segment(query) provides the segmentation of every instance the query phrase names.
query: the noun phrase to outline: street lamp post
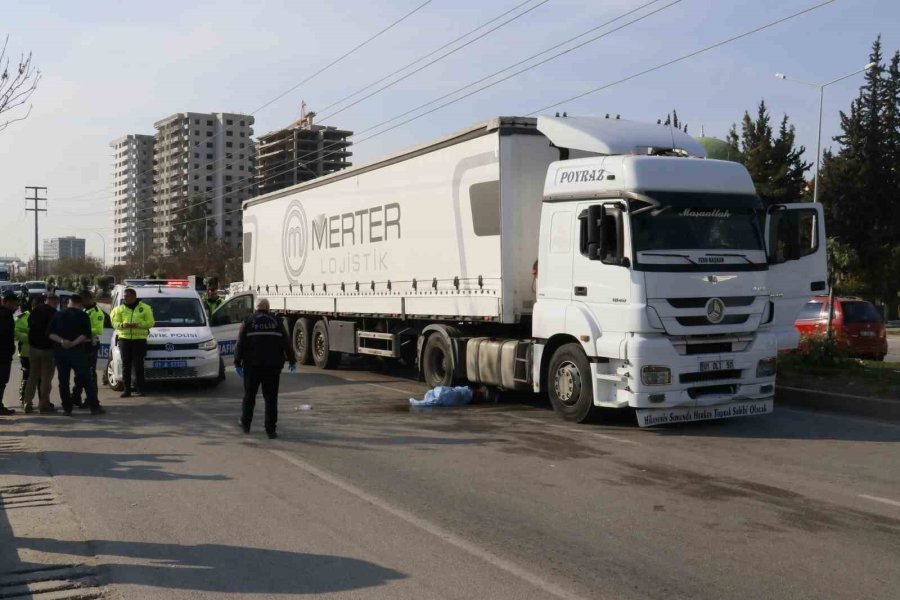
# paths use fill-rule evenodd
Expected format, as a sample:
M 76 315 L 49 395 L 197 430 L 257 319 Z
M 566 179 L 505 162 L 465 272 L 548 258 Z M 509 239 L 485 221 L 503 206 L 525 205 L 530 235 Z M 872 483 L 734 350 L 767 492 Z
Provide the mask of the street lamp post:
M 860 69 L 848 74 L 824 83 L 816 83 L 806 81 L 787 76 L 783 73 L 776 73 L 775 77 L 782 80 L 791 81 L 812 87 L 818 88 L 820 93 L 816 157 L 814 179 L 814 196 L 813 201 L 818 203 L 818 179 L 820 168 L 823 109 L 824 91 L 826 87 L 863 72 L 867 71 L 876 66 L 876 62 L 871 62 Z
M 105 268 L 106 264 L 106 241 L 104 236 L 97 231 L 92 231 L 92 233 L 94 233 L 100 237 L 102 241 L 102 249 L 103 247 L 102 255 L 103 265 Z

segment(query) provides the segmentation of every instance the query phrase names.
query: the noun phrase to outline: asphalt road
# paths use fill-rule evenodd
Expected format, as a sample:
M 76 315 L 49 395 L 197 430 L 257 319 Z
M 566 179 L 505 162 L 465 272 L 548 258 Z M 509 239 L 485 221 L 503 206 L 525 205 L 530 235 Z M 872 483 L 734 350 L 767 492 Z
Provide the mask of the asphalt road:
M 589 427 L 565 424 L 537 400 L 527 398 L 452 409 L 410 410 L 406 399 L 425 390 L 410 378 L 350 369 L 327 372 L 303 369 L 282 379 L 280 439 L 270 442 L 261 430 L 262 405 L 250 436 L 237 429 L 240 384 L 233 372 L 217 390 L 197 390 L 190 386 L 162 387 L 149 397 L 122 400 L 103 393 L 109 414 L 101 417 L 15 417 L 13 426 L 0 428 L 0 438 L 24 432 L 89 543 L 47 533 L 17 537 L 20 555 L 92 555 L 112 596 L 126 598 L 318 597 L 363 599 L 726 598 L 899 598 L 900 587 L 900 426 L 778 407 L 774 415 L 640 431 L 628 418 Z M 10 460 L 0 464 L 12 476 L 20 463 Z

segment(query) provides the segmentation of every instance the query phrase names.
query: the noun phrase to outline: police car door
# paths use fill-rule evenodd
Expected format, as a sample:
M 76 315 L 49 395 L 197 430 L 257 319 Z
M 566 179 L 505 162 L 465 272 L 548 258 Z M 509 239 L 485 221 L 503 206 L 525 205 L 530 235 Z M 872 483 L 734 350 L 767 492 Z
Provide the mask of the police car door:
M 826 243 L 822 205 L 818 203 L 797 203 L 785 205 L 776 205 L 768 208 L 766 222 L 766 241 L 769 264 L 767 283 L 774 313 L 769 316 L 769 325 L 777 333 L 779 350 L 796 348 L 799 342 L 799 333 L 793 325 L 801 309 L 813 296 L 825 293 L 827 288 Z
M 223 358 L 234 355 L 235 347 L 242 322 L 254 312 L 254 292 L 243 292 L 235 295 L 224 302 L 212 315 L 210 321 L 211 330 L 219 346 L 220 354 Z

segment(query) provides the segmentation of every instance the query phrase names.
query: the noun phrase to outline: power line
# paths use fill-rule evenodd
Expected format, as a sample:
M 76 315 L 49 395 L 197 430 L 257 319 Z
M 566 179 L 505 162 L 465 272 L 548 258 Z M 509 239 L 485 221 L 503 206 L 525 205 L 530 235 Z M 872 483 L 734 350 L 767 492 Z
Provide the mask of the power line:
M 759 32 L 818 9 L 835 2 L 837 0 L 827 0 L 825 1 L 776 20 L 697 50 L 618 80 L 576 95 L 561 101 L 543 107 L 526 114 L 531 115 L 545 111 L 603 90 L 682 61 L 729 43 Z
M 331 113 L 318 117 L 321 119 L 331 118 L 368 99 L 427 68 L 489 35 L 508 24 L 526 15 L 549 1 L 550 0 L 541 0 L 537 4 L 503 22 L 462 45 L 443 54 L 435 59 L 383 86 L 355 101 Z M 388 78 L 385 78 L 374 84 L 370 84 L 367 88 L 376 85 Z
M 39 233 L 39 214 L 42 212 L 47 212 L 47 208 L 40 207 L 39 203 L 43 202 L 45 207 L 47 202 L 46 197 L 40 198 L 40 190 L 47 194 L 47 187 L 39 186 L 26 186 L 26 191 L 30 190 L 34 194 L 30 198 L 27 194 L 25 198 L 26 202 L 34 202 L 31 208 L 26 207 L 25 212 L 34 212 L 34 247 L 35 251 L 34 256 L 35 265 L 34 270 L 35 278 L 40 277 Z
M 335 65 L 370 43 L 388 31 L 401 23 L 432 2 L 434 0 L 426 0 L 414 8 L 379 31 L 315 72 L 296 84 L 265 103 L 250 113 L 249 116 L 253 116 L 260 111 L 282 98 L 302 85 L 306 83 Z M 98 192 L 104 192 L 113 189 L 112 187 L 108 187 L 95 191 L 73 196 L 60 198 L 59 200 L 69 200 L 69 201 L 89 195 L 93 195 Z M 197 148 L 201 144 L 210 140 L 206 138 L 196 144 L 193 148 Z M 135 175 L 140 176 L 153 170 L 149 169 Z M 90 201 L 94 199 L 87 199 L 86 201 Z
M 428 58 L 496 21 L 511 13 L 532 1 L 533 0 L 526 0 L 477 27 L 443 45 L 429 53 L 411 62 L 376 81 L 320 109 L 323 112 L 367 90 L 412 66 Z

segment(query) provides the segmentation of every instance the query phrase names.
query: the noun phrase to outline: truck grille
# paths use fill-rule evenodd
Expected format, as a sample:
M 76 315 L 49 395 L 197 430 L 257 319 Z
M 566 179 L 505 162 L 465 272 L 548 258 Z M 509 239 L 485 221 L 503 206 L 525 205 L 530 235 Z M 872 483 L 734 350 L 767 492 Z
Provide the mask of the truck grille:
M 716 353 L 728 353 L 732 352 L 732 342 L 709 342 L 711 343 L 687 344 L 685 346 L 686 350 L 685 354 L 688 355 L 711 354 Z
M 695 297 L 693 298 L 670 298 L 666 300 L 672 307 L 680 309 L 699 308 L 704 308 L 710 299 L 709 297 Z M 725 297 L 721 298 L 726 307 L 737 307 L 750 306 L 755 300 L 755 296 L 737 296 L 733 297 Z
M 680 325 L 687 327 L 700 326 L 708 326 L 712 324 L 707 318 L 706 316 L 684 316 L 675 318 Z M 745 323 L 750 315 L 742 314 L 744 315 L 725 315 L 723 319 L 714 325 L 733 325 Z
M 686 373 L 679 376 L 680 383 L 691 383 L 712 381 L 721 380 L 738 379 L 741 375 L 741 369 L 732 369 L 728 370 L 712 371 L 704 372 Z

